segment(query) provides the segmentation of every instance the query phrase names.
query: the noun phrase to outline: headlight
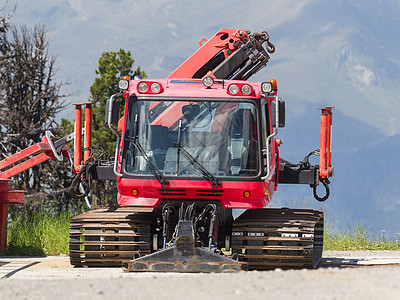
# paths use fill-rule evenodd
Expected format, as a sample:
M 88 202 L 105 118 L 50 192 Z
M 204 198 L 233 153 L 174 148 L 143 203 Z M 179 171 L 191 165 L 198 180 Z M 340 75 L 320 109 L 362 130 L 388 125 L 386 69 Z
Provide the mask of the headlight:
M 140 81 L 137 86 L 137 90 L 139 93 L 146 94 L 159 94 L 163 92 L 163 87 L 161 83 L 152 81 Z
M 140 93 L 143 93 L 147 92 L 148 88 L 148 84 L 146 82 L 142 82 L 138 84 L 138 88 L 137 88 Z
M 205 87 L 210 88 L 214 83 L 214 81 L 212 77 L 211 76 L 207 76 L 203 78 L 203 82 L 204 86 L 207 86 Z
M 231 84 L 228 89 L 228 90 L 230 94 L 235 95 L 238 93 L 239 89 L 237 85 L 235 84 Z
M 248 85 L 246 84 L 242 86 L 241 89 L 242 94 L 247 95 L 249 95 L 252 91 L 251 87 Z
M 155 82 L 151 84 L 150 88 L 152 92 L 157 94 L 158 93 L 160 92 L 161 88 L 160 84 L 159 84 Z
M 119 82 L 119 88 L 122 90 L 127 90 L 129 87 L 129 80 L 125 79 L 121 79 Z
M 261 89 L 263 93 L 268 93 L 272 92 L 272 83 L 270 82 L 263 82 L 261 86 Z

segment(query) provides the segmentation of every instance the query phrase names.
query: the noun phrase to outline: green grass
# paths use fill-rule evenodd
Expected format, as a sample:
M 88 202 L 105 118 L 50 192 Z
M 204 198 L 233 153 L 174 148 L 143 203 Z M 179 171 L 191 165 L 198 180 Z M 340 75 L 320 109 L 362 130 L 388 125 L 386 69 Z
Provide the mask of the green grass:
M 0 253 L 0 255 L 27 256 L 39 256 L 68 254 L 69 226 L 70 217 L 68 213 L 63 213 L 59 215 L 40 213 L 35 214 L 35 217 L 29 218 L 22 216 L 10 222 L 8 229 L 8 247 L 5 253 Z M 361 225 L 356 227 L 338 232 L 333 232 L 328 228 L 325 233 L 324 242 L 324 250 L 400 250 L 400 242 L 387 240 L 383 237 L 376 239 L 368 237 L 366 230 Z
M 356 250 L 400 250 L 400 244 L 398 240 L 396 241 L 386 240 L 383 236 L 378 239 L 370 238 L 365 230 L 362 226 L 359 225 L 351 229 L 343 230 L 337 233 L 332 233 L 327 230 L 324 239 L 324 250 L 341 250 L 339 251 Z
M 40 256 L 49 255 L 53 255 L 68 254 L 69 224 L 70 217 L 66 212 L 59 215 L 47 215 L 42 212 L 37 214 L 33 218 L 20 217 L 10 223 L 8 227 L 7 242 L 7 249 L 4 255 Z

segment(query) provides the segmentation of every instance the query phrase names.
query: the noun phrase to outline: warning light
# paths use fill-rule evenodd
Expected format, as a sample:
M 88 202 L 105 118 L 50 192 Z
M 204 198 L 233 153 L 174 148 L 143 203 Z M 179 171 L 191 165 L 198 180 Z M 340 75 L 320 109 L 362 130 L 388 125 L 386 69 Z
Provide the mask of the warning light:
M 132 195 L 136 197 L 137 195 L 138 197 L 139 193 L 138 189 L 134 188 L 133 190 L 132 188 Z
M 272 85 L 272 89 L 273 91 L 277 91 L 278 90 L 277 86 L 277 82 L 276 79 L 271 79 L 270 81 Z

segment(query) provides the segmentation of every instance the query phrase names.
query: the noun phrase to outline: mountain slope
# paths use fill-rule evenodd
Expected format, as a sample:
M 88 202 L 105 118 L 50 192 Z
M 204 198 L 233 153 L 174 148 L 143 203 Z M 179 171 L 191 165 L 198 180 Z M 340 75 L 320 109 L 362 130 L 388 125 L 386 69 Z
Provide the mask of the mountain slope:
M 101 0 L 93 2 L 76 0 L 62 1 L 43 0 L 36 2 L 22 0 L 13 19 L 19 23 L 34 23 L 41 22 L 47 24 L 52 34 L 54 52 L 59 54 L 59 78 L 70 79 L 72 88 L 77 91 L 76 97 L 84 101 L 88 94 L 88 89 L 93 79 L 98 58 L 104 50 L 130 49 L 137 62 L 153 78 L 166 76 L 197 49 L 199 40 L 204 37 L 209 38 L 221 28 L 242 28 L 257 31 L 268 30 L 278 50 L 272 56 L 268 68 L 255 76 L 256 81 L 271 77 L 278 78 L 282 96 L 289 97 L 301 102 L 321 102 L 333 105 L 341 112 L 371 125 L 388 135 L 398 134 L 400 126 L 400 103 L 397 99 L 400 60 L 398 54 L 400 43 L 399 22 L 400 3 L 396 1 L 324 1 L 253 1 L 246 3 L 237 0 L 212 2 L 155 0 L 150 2 L 142 1 L 109 1 Z
M 294 162 L 301 160 L 310 151 L 319 147 L 319 114 L 316 108 L 326 105 L 334 105 L 333 154 L 335 176 L 332 180 L 332 196 L 326 203 L 320 204 L 312 200 L 311 190 L 306 186 L 284 186 L 280 188 L 272 204 L 278 205 L 285 201 L 304 201 L 326 209 L 330 222 L 339 225 L 349 225 L 361 223 L 375 230 L 386 229 L 390 226 L 396 226 L 399 213 L 399 186 L 397 182 L 399 164 L 397 156 L 400 149 L 400 102 L 398 96 L 400 77 L 400 58 L 398 54 L 400 47 L 400 3 L 394 0 L 348 1 L 343 0 L 271 1 L 259 0 L 243 2 L 238 0 L 204 1 L 141 0 L 133 2 L 127 0 L 99 1 L 61 0 L 41 0 L 37 1 L 19 0 L 19 6 L 12 20 L 17 23 L 31 25 L 39 22 L 47 25 L 51 33 L 53 53 L 58 54 L 58 80 L 69 79 L 76 96 L 70 102 L 85 102 L 89 95 L 89 87 L 94 80 L 97 61 L 103 51 L 123 48 L 131 51 L 136 63 L 153 78 L 165 77 L 198 48 L 198 43 L 203 37 L 210 38 L 221 28 L 240 28 L 258 31 L 267 30 L 276 49 L 267 67 L 251 79 L 263 81 L 274 77 L 278 80 L 279 92 L 287 104 L 287 127 L 278 133 L 285 143 L 281 148 L 282 156 Z M 71 109 L 63 114 L 73 118 Z

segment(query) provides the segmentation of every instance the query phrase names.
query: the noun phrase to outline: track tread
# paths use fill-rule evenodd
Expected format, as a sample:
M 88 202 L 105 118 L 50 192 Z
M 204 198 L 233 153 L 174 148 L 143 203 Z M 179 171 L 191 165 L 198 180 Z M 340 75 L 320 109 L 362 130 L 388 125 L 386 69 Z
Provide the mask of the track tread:
M 121 266 L 126 262 L 138 255 L 142 256 L 150 253 L 151 224 L 153 209 L 146 208 L 120 207 L 97 207 L 85 213 L 72 218 L 70 222 L 70 233 L 69 237 L 70 259 L 71 264 L 78 267 L 108 267 Z
M 278 268 L 316 268 L 322 256 L 323 238 L 323 211 L 304 209 L 267 209 L 248 210 L 233 222 L 232 239 L 232 252 L 238 256 L 239 260 L 247 262 L 249 270 L 262 270 Z

